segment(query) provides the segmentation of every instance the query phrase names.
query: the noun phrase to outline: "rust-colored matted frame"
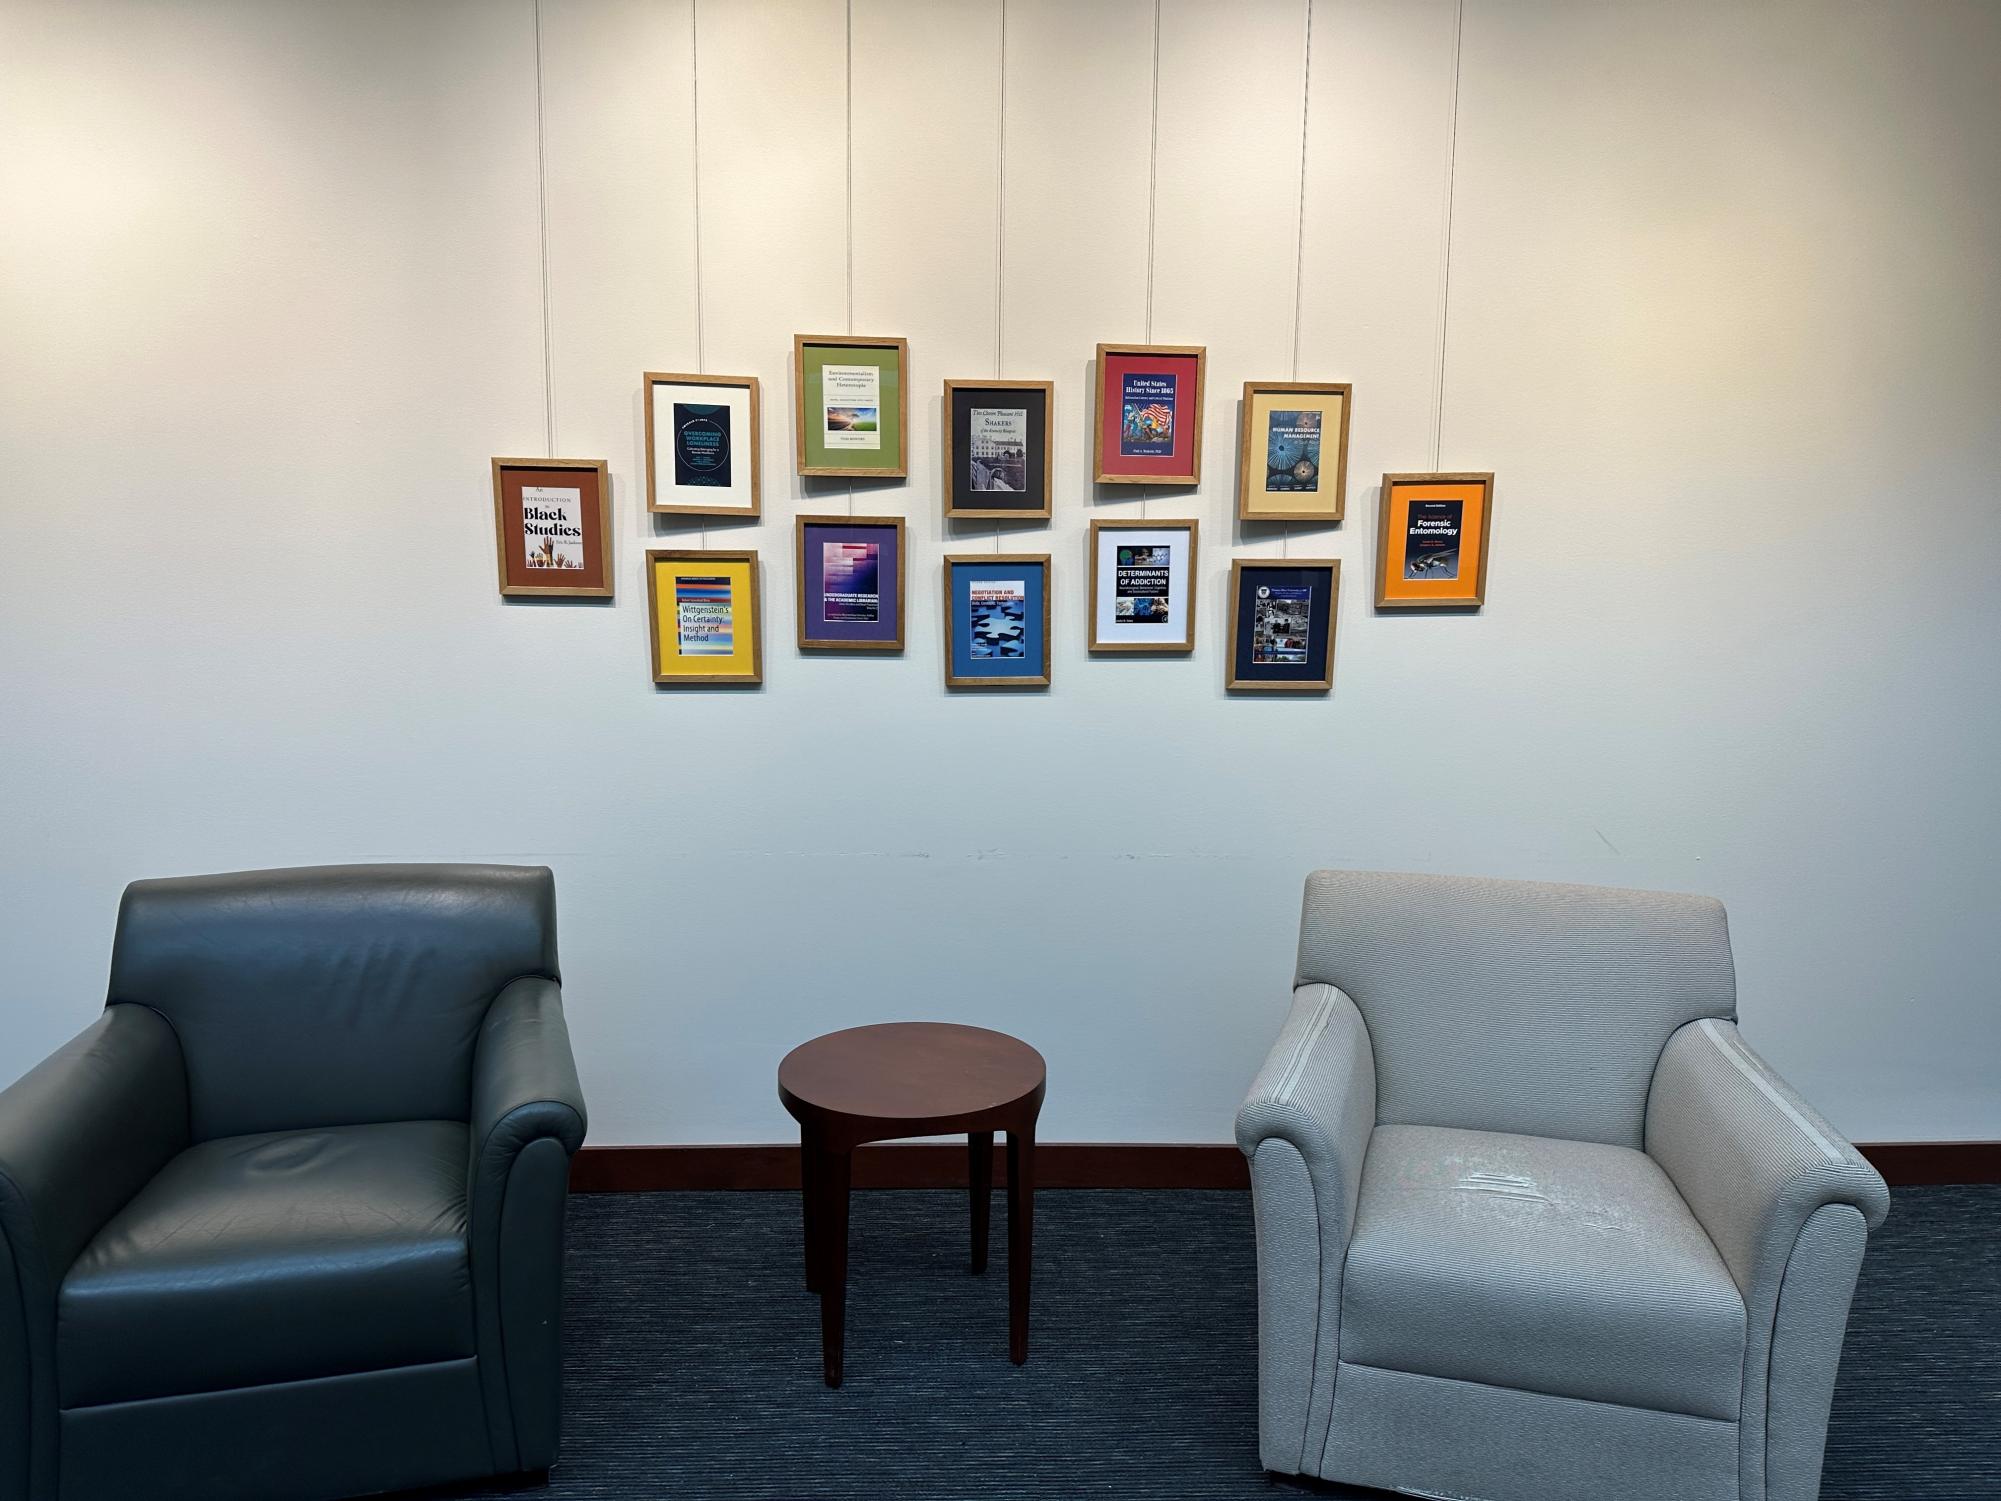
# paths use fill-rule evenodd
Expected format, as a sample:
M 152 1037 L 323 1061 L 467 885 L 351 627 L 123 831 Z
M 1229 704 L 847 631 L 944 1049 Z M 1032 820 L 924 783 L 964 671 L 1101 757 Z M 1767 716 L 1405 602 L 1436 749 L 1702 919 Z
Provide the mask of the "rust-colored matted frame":
M 498 457 L 491 459 L 496 555 L 499 591 L 504 597 L 613 597 L 615 585 L 610 518 L 610 480 L 607 461 L 593 460 L 516 457 Z M 595 508 L 603 586 L 535 585 L 509 583 L 508 572 L 506 513 L 504 498 L 504 472 L 518 469 L 592 471 L 597 479 Z
M 650 513 L 755 518 L 761 517 L 761 388 L 757 376 L 727 376 L 647 371 L 643 374 L 647 509 Z M 750 481 L 751 503 L 748 508 L 656 503 L 655 386 L 680 384 L 714 386 L 748 391 L 748 426 L 747 445 L 750 455 Z

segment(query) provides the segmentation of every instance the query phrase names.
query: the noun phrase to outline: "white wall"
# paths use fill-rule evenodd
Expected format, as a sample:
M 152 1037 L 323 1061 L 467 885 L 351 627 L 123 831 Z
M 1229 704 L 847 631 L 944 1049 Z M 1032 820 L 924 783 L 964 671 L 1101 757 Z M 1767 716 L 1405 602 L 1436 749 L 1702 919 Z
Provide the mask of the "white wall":
M 1142 3 L 686 0 L 114 4 L 0 2 L 0 774 L 0 906 L 7 938 L 0 1077 L 29 1066 L 95 1010 L 118 889 L 135 876 L 343 859 L 547 861 L 559 872 L 567 989 L 598 1142 L 781 1139 L 775 1060 L 807 1034 L 872 1018 L 939 1015 L 1016 1030 L 1051 1060 L 1050 1139 L 1218 1140 L 1283 1011 L 1301 876 L 1316 864 L 1430 869 L 1714 891 L 1732 907 L 1747 1035 L 1858 1138 L 2001 1137 L 1996 854 L 2001 427 L 2001 10 L 1981 4 L 1713 6 L 1259 0 Z M 768 681 L 760 692 L 657 692 L 648 681 L 642 547 L 703 534 L 644 514 L 639 372 L 697 366 L 764 379 L 766 520 L 706 532 L 764 555 Z M 940 554 L 995 546 L 995 529 L 940 520 L 936 439 L 940 381 L 995 372 L 1058 382 L 1057 519 L 999 539 L 1056 555 L 1056 685 L 1045 696 L 946 696 L 935 621 Z M 615 604 L 503 603 L 494 594 L 487 458 L 549 450 L 611 461 L 620 589 Z M 805 486 L 790 474 L 790 335 L 850 328 L 912 340 L 911 483 Z M 1093 343 L 1147 337 L 1210 347 L 1207 481 L 1195 493 L 1092 494 L 1085 413 Z M 1498 471 L 1490 604 L 1478 617 L 1376 618 L 1367 606 L 1377 475 L 1438 465 Z M 791 516 L 847 507 L 910 517 L 915 634 L 900 660 L 804 660 L 792 649 Z M 1233 523 L 1236 391 L 1295 373 L 1355 382 L 1349 523 L 1328 530 Z M 1085 524 L 1138 511 L 1203 519 L 1201 635 L 1192 660 L 1091 661 L 1082 650 Z M 1228 701 L 1220 688 L 1228 556 L 1286 550 L 1347 563 L 1332 697 Z

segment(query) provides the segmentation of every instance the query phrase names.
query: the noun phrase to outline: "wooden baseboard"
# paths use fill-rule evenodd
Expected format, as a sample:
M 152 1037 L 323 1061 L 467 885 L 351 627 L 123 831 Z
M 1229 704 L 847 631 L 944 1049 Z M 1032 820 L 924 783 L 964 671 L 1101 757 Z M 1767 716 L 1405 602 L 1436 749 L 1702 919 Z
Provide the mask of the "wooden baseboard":
M 745 1144 L 741 1145 L 584 1147 L 572 1162 L 571 1189 L 580 1193 L 680 1190 L 798 1190 L 798 1150 L 793 1144 Z M 1248 1165 L 1234 1144 L 1038 1143 L 1037 1188 L 1246 1189 L 1249 1185 Z M 1859 1143 L 1859 1149 L 1893 1186 L 2001 1183 L 2001 1142 Z M 853 1182 L 856 1188 L 961 1189 L 968 1184 L 967 1150 L 958 1144 L 884 1143 L 861 1147 L 854 1155 Z M 995 1184 L 1006 1182 L 1005 1151 L 996 1146 Z

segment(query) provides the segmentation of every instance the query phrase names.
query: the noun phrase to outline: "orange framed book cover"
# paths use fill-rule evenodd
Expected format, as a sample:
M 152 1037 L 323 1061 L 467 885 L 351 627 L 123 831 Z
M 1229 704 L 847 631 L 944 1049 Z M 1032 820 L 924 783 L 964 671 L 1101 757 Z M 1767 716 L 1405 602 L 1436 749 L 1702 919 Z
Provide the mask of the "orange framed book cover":
M 610 480 L 606 461 L 497 456 L 491 462 L 499 592 L 505 597 L 611 597 L 614 593 L 609 502 Z
M 1377 533 L 1376 608 L 1478 609 L 1483 605 L 1489 560 L 1494 480 L 1492 472 L 1393 473 L 1382 476 Z

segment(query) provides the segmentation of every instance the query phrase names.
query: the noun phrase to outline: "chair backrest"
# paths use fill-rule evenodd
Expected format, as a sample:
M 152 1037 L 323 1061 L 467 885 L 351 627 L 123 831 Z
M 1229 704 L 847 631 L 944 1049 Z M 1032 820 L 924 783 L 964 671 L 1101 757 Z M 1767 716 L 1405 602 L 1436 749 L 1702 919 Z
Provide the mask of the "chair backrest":
M 1734 973 L 1723 906 L 1711 898 L 1690 895 L 1484 879 L 1326 870 L 1307 880 L 1298 957 L 1299 983 L 1331 983 L 1352 998 L 1368 1026 L 1376 1061 L 1379 1124 L 1429 1124 L 1641 1147 L 1648 1088 L 1657 1059 L 1674 1029 L 1695 1018 L 1735 1016 Z
M 140 1003 L 158 1010 L 177 1030 L 187 1068 L 193 1140 L 257 1132 L 399 1120 L 468 1118 L 474 1045 L 488 1006 L 500 989 L 522 975 L 558 978 L 553 876 L 546 868 L 439 865 L 369 865 L 270 870 L 134 882 L 123 894 L 112 958 L 108 1003 Z

